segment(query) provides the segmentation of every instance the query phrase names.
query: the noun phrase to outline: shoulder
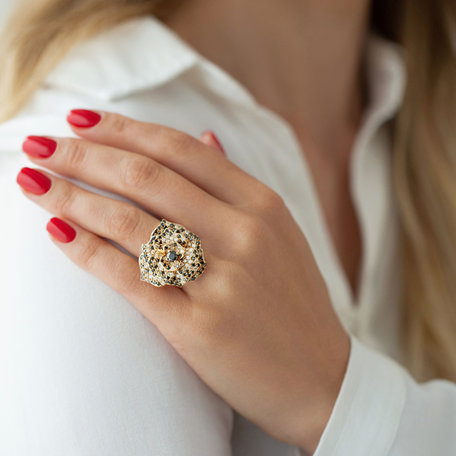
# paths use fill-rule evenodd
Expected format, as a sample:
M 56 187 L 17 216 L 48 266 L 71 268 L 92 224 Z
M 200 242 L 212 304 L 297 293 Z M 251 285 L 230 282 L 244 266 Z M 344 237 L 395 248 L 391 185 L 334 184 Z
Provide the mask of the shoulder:
M 130 94 L 164 84 L 197 63 L 199 55 L 170 29 L 154 16 L 142 16 L 125 21 L 79 44 L 71 50 L 54 70 L 45 78 L 45 85 L 58 88 L 63 88 L 95 97 L 104 100 L 114 100 Z
M 18 380 L 5 397 L 0 394 L 0 422 L 6 423 L 2 410 L 17 410 L 27 418 L 27 426 L 13 428 L 23 417 L 13 414 L 7 438 L 0 440 L 0 449 L 20 447 L 26 440 L 30 447 L 37 448 L 45 442 L 50 445 L 46 454 L 61 454 L 74 430 L 68 423 L 84 423 L 87 429 L 97 429 L 97 436 L 87 433 L 73 445 L 82 455 L 92 451 L 115 453 L 126 446 L 135 454 L 163 454 L 171 447 L 172 454 L 228 454 L 232 412 L 229 406 L 211 392 L 170 347 L 153 325 L 145 325 L 144 320 L 123 297 L 69 261 L 49 241 L 45 226 L 50 215 L 24 197 L 14 179 L 21 166 L 34 166 L 21 151 L 21 144 L 26 134 L 74 136 L 66 122 L 67 110 L 78 107 L 116 111 L 137 118 L 170 123 L 178 110 L 179 89 L 185 84 L 165 84 L 186 67 L 170 62 L 166 73 L 158 65 L 154 78 L 150 77 L 154 55 L 163 62 L 166 57 L 158 44 L 142 62 L 138 52 L 145 52 L 147 39 L 157 38 L 154 27 L 146 26 L 149 20 L 143 18 L 121 24 L 73 49 L 48 76 L 17 115 L 0 126 L 0 203 L 8 218 L 0 243 L 3 259 L 0 263 L 4 279 L 0 316 L 8 315 L 9 327 L 4 339 L 8 352 L 0 348 L 0 358 L 8 359 L 6 375 Z M 27 379 L 33 377 L 37 351 L 53 355 L 40 360 L 40 376 L 34 380 L 32 389 Z M 66 404 L 61 410 L 41 406 L 42 403 L 59 404 Z M 181 437 L 177 440 L 170 433 L 170 421 Z M 209 440 L 192 438 L 208 432 Z M 81 182 L 80 185 L 95 192 L 102 192 Z M 137 419 L 141 420 L 141 432 L 134 427 Z M 16 370 L 17 359 L 24 363 L 20 371 Z M 125 398 L 135 405 L 134 410 L 126 405 Z M 111 412 L 112 420 L 105 416 L 108 408 Z M 58 438 L 48 432 L 57 429 Z M 9 360 L 8 353 L 12 353 L 17 358 Z M 94 388 L 94 379 L 102 388 Z M 109 436 L 105 442 L 99 435 Z M 205 411 L 195 415 L 198 408 Z M 80 404 L 91 404 L 89 409 Z M 141 438 L 129 439 L 134 434 Z
M 65 136 L 74 136 L 64 119 L 70 109 L 80 107 L 118 112 L 136 119 L 166 124 L 191 133 L 200 134 L 200 129 L 211 128 L 204 123 L 214 114 L 204 115 L 204 97 L 198 96 L 192 88 L 191 79 L 184 74 L 200 62 L 200 56 L 157 19 L 149 15 L 125 21 L 75 46 L 46 77 L 18 114 L 0 125 L 0 152 L 11 152 L 18 149 L 26 134 Z M 187 116 L 190 105 L 198 110 L 198 116 Z M 3 159 L 6 154 L 0 154 Z

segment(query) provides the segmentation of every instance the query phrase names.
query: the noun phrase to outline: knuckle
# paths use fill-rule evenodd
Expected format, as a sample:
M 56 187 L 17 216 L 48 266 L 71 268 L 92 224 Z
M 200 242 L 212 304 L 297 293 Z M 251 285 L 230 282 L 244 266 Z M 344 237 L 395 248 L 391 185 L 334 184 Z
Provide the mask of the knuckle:
M 232 297 L 234 292 L 239 289 L 239 285 L 238 281 L 239 277 L 239 265 L 236 259 L 227 256 L 221 257 L 211 255 L 210 261 L 213 265 L 207 273 L 210 274 L 210 278 L 205 285 L 207 288 L 207 292 L 204 299 L 206 306 L 215 307 L 223 304 L 227 298 Z
M 66 139 L 62 141 L 62 145 L 65 151 L 64 154 L 64 158 L 65 162 L 68 167 L 79 171 L 84 170 L 87 162 L 88 152 L 88 145 L 85 141 L 76 139 Z
M 138 189 L 142 190 L 152 186 L 159 176 L 160 168 L 158 164 L 152 160 L 144 157 L 139 156 L 137 157 L 127 157 L 126 161 L 121 168 L 123 171 L 121 175 L 122 183 L 125 188 L 137 190 Z
M 228 274 L 225 277 L 221 278 L 217 281 L 217 285 L 210 296 L 213 296 L 214 302 L 211 304 L 215 305 L 223 303 L 228 302 L 238 293 L 239 289 L 239 282 L 238 278 Z
M 185 133 L 175 130 L 177 131 L 172 131 L 170 143 L 171 143 L 171 149 L 173 153 L 187 155 L 189 150 L 194 144 L 195 138 Z M 171 133 L 167 132 L 168 136 Z
M 90 270 L 94 269 L 94 264 L 98 250 L 95 242 L 90 240 L 86 240 L 85 242 L 79 244 L 79 248 L 77 250 L 75 259 L 78 264 L 85 269 L 90 271 Z
M 266 225 L 265 221 L 259 216 L 252 214 L 244 214 L 240 216 L 234 224 L 234 233 L 235 237 L 234 244 L 235 251 L 244 253 L 246 251 L 251 251 L 254 247 L 254 246 L 262 243 L 265 237 Z
M 261 215 L 279 212 L 283 206 L 285 206 L 283 198 L 274 190 L 260 182 L 259 184 L 253 187 L 251 192 L 253 196 L 248 205 L 249 209 L 256 214 Z
M 267 188 L 258 196 L 259 205 L 261 210 L 267 213 L 275 213 L 281 210 L 284 205 L 283 198 L 276 192 L 271 189 Z
M 129 119 L 123 116 L 116 114 L 110 114 L 110 122 L 112 130 L 113 131 L 114 131 L 116 135 L 122 135 L 126 133 L 130 128 L 132 123 L 131 119 Z
M 107 218 L 106 222 L 107 232 L 115 238 L 127 239 L 134 235 L 138 227 L 140 219 L 139 213 L 134 207 L 127 204 L 120 204 Z
M 73 208 L 75 204 L 76 198 L 77 193 L 72 185 L 64 181 L 62 181 L 58 189 L 55 193 L 55 198 L 53 204 L 56 212 L 65 217 L 69 217 L 71 215 Z

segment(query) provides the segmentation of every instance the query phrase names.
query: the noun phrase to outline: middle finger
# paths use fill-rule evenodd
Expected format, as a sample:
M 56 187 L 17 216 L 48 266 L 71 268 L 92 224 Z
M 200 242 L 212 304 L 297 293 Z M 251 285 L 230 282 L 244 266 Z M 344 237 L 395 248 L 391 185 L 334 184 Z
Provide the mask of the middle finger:
M 82 140 L 70 138 L 52 138 L 56 143 L 55 152 L 47 158 L 28 157 L 34 162 L 64 175 L 84 181 L 89 184 L 124 196 L 148 210 L 158 219 L 165 218 L 176 222 L 204 237 L 216 239 L 223 234 L 217 231 L 217 227 L 223 227 L 229 218 L 230 206 L 226 203 L 217 199 L 177 173 L 150 158 L 131 152 Z M 214 220 L 218 222 L 215 227 Z

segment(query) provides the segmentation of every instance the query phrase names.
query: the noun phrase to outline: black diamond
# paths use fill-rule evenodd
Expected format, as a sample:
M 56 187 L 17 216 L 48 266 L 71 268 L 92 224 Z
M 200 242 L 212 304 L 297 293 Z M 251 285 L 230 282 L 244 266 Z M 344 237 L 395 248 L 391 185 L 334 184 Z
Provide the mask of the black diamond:
M 177 258 L 177 253 L 174 251 L 169 251 L 166 256 L 169 261 L 175 261 Z

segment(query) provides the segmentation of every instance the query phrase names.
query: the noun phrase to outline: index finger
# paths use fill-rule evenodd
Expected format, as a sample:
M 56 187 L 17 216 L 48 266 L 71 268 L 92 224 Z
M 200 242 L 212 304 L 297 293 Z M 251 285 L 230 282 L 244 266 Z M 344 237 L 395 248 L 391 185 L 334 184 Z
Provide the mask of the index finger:
M 102 111 L 90 111 L 82 109 L 71 110 L 67 119 L 76 134 L 92 141 L 126 150 L 150 157 L 167 167 L 180 174 L 220 200 L 235 205 L 241 205 L 264 186 L 261 182 L 237 166 L 221 154 L 216 154 L 213 149 L 192 136 L 170 127 L 158 124 L 139 121 L 118 114 Z

